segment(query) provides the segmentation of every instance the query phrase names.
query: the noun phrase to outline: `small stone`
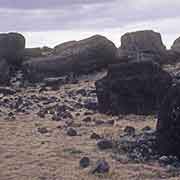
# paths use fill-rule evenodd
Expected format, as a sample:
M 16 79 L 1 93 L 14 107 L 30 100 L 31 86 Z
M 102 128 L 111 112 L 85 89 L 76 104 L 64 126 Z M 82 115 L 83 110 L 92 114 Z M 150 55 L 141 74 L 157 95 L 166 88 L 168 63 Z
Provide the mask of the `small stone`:
M 95 112 L 88 111 L 87 111 L 83 114 L 86 116 L 95 114 L 93 113 Z
M 80 89 L 75 93 L 80 94 L 83 96 L 86 96 L 87 94 L 85 89 Z
M 115 121 L 113 120 L 109 120 L 105 122 L 107 123 L 106 124 L 110 125 L 114 125 Z
M 97 125 L 101 125 L 106 123 L 102 120 L 95 120 L 95 124 Z
M 92 139 L 96 139 L 97 140 L 101 138 L 100 135 L 99 135 L 96 133 L 92 133 L 90 137 Z
M 61 121 L 62 120 L 61 117 L 56 114 L 53 114 L 52 119 L 54 121 Z
M 142 130 L 143 131 L 149 131 L 153 129 L 149 126 L 145 126 Z
M 83 157 L 80 161 L 79 163 L 81 168 L 85 168 L 89 166 L 90 164 L 90 159 L 87 157 Z
M 135 128 L 131 126 L 126 126 L 124 130 L 124 132 L 128 135 L 134 135 L 135 133 Z
M 84 122 L 91 122 L 92 121 L 91 117 L 87 117 L 82 120 Z
M 77 136 L 77 131 L 73 128 L 69 128 L 67 131 L 67 135 L 70 136 Z
M 112 141 L 107 139 L 104 139 L 97 142 L 98 149 L 99 148 L 101 150 L 111 149 L 113 146 L 113 145 Z
M 91 174 L 99 173 L 103 174 L 104 173 L 108 173 L 110 169 L 110 167 L 107 161 L 103 160 L 98 160 L 96 163 L 95 167 L 93 168 L 91 172 L 93 173 Z
M 49 132 L 47 128 L 43 127 L 42 128 L 38 128 L 38 132 L 42 134 L 45 134 Z
M 45 118 L 46 111 L 42 109 L 36 114 L 41 118 Z

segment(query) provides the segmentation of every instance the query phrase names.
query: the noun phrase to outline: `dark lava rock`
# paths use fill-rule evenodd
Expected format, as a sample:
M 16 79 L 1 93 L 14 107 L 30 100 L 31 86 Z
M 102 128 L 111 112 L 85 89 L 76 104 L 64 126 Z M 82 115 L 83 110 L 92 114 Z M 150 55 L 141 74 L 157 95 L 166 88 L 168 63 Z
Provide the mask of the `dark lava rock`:
M 16 66 L 20 65 L 23 59 L 23 53 L 25 46 L 25 40 L 24 36 L 18 33 L 11 33 L 5 34 L 7 33 L 3 33 L 1 34 L 0 35 L 0 57 L 5 58 L 9 64 L 15 65 Z
M 93 174 L 98 173 L 103 174 L 104 173 L 108 173 L 110 169 L 110 167 L 107 161 L 103 160 L 99 160 L 95 163 L 97 164 L 92 168 L 91 173 Z
M 6 60 L 4 59 L 0 59 L 0 83 L 4 85 L 4 84 L 8 84 L 8 83 L 10 79 L 10 68 Z
M 137 134 L 132 136 L 128 135 L 121 136 L 115 143 L 114 152 L 118 154 L 125 154 L 129 159 L 130 160 L 136 162 L 145 162 L 151 160 L 157 159 L 158 155 L 157 150 L 156 138 L 156 134 L 154 131 L 150 131 L 148 132 L 140 132 Z
M 178 37 L 173 43 L 173 44 L 171 48 L 172 51 L 175 52 L 180 55 L 180 37 Z
M 95 111 L 98 109 L 98 105 L 97 100 L 93 98 L 88 98 L 90 99 L 86 99 L 84 103 L 84 107 L 87 109 Z
M 72 111 L 73 109 L 65 105 L 57 105 L 55 109 L 55 114 L 54 118 L 56 118 L 53 120 L 58 119 L 69 119 L 67 118 L 72 119 L 73 119 L 73 117 L 71 113 L 68 111 Z
M 73 128 L 68 128 L 67 133 L 68 136 L 77 136 L 77 131 Z
M 84 89 L 80 89 L 75 93 L 82 95 L 82 96 L 86 96 L 87 94 L 86 90 Z
M 112 140 L 104 139 L 103 140 L 99 140 L 97 143 L 98 148 L 101 150 L 112 149 L 113 148 L 113 144 Z
M 101 125 L 105 124 L 105 121 L 101 120 L 94 120 L 96 125 Z
M 46 85 L 44 86 L 58 87 L 66 83 L 67 83 L 67 77 L 55 77 L 51 78 L 45 78 L 43 81 L 43 83 Z
M 166 166 L 171 165 L 171 166 L 179 168 L 180 167 L 180 163 L 179 159 L 175 156 L 164 156 L 166 155 L 162 156 L 159 158 L 159 164 L 163 166 Z
M 172 87 L 168 92 L 167 95 L 164 100 L 160 109 L 159 116 L 158 114 L 157 131 L 157 143 L 159 152 L 163 155 L 174 155 L 180 157 L 180 84 L 177 84 L 173 86 Z
M 87 157 L 83 157 L 80 161 L 79 163 L 81 168 L 87 168 L 90 164 L 90 159 Z
M 87 122 L 87 123 L 92 121 L 91 117 L 87 117 L 82 120 L 83 122 Z
M 101 139 L 101 136 L 100 135 L 96 133 L 92 133 L 90 137 L 92 139 L 97 139 L 95 140 Z
M 45 109 L 40 109 L 40 111 L 36 114 L 41 118 L 45 118 L 45 116 L 47 112 Z
M 153 113 L 159 109 L 162 100 L 172 83 L 172 79 L 169 73 L 161 69 L 159 65 L 150 61 L 145 61 L 143 62 L 138 62 L 122 63 L 110 66 L 107 76 L 96 82 L 96 86 L 97 94 L 99 105 L 99 110 L 104 113 L 121 114 L 127 114 L 131 113 L 138 114 L 149 114 Z
M 56 77 L 61 76 L 72 73 L 75 74 L 87 74 L 97 70 L 99 70 L 106 67 L 114 61 L 116 60 L 116 55 L 117 49 L 113 43 L 103 36 L 97 35 L 91 37 L 77 42 L 72 46 L 66 48 L 55 55 L 47 57 L 39 58 L 33 58 L 28 61 L 24 63 L 23 67 L 26 77 L 32 81 L 39 81 L 43 78 L 50 77 Z
M 151 131 L 153 129 L 149 126 L 144 126 L 146 127 L 142 128 L 142 131 Z
M 47 128 L 43 127 L 42 128 L 38 128 L 38 132 L 42 134 L 45 134 L 49 132 Z
M 16 92 L 17 91 L 9 87 L 0 87 L 0 93 L 1 93 L 5 95 L 14 95 Z
M 135 135 L 135 128 L 131 126 L 126 126 L 124 130 L 124 132 L 128 135 Z
M 124 34 L 121 38 L 121 49 L 124 50 L 132 52 L 134 51 L 137 52 L 147 52 L 147 51 L 151 52 L 155 54 L 164 54 L 166 50 L 166 48 L 163 44 L 162 39 L 160 33 L 155 32 L 151 30 L 146 30 L 144 31 L 138 31 Z

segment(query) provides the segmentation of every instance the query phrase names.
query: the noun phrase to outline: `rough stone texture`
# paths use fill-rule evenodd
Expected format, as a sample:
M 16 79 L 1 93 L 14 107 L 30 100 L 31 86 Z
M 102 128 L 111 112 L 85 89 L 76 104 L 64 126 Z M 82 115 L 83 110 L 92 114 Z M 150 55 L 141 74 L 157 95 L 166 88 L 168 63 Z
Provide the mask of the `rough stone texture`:
M 121 37 L 121 48 L 127 50 L 131 51 L 146 52 L 151 52 L 161 54 L 162 52 L 163 54 L 166 49 L 162 42 L 161 36 L 160 33 L 155 32 L 151 30 L 147 30 L 143 31 L 139 31 L 135 32 L 127 33 Z
M 0 57 L 1 57 L 5 58 L 8 62 L 9 63 L 15 65 L 19 65 L 21 62 L 23 58 L 23 53 L 25 46 L 25 39 L 21 34 L 17 33 L 7 33 L 9 34 L 2 33 L 4 34 L 0 34 Z
M 5 59 L 1 59 L 0 62 L 0 84 L 7 84 L 9 80 L 10 76 L 10 70 L 9 65 L 8 65 L 6 60 Z
M 176 39 L 173 44 L 171 48 L 171 50 L 179 54 L 180 54 L 180 37 Z
M 42 56 L 42 52 L 41 48 L 25 48 L 24 51 L 24 56 L 27 58 L 35 57 L 39 57 Z
M 35 81 L 40 80 L 46 77 L 55 77 L 64 75 L 69 73 L 80 74 L 85 74 L 89 73 L 93 71 L 99 70 L 106 67 L 116 59 L 116 55 L 117 49 L 113 43 L 104 37 L 99 35 L 95 35 L 95 36 L 77 42 L 75 46 L 70 47 L 61 52 L 60 54 L 56 56 L 52 56 L 44 58 L 36 58 L 24 63 L 24 69 L 26 74 L 28 78 Z
M 159 152 L 164 155 L 175 155 L 180 157 L 180 84 L 179 84 L 172 86 L 172 88 L 168 91 L 167 95 L 164 100 L 160 109 L 157 125 L 157 141 Z
M 57 55 L 61 53 L 65 50 L 69 48 L 71 48 L 77 45 L 77 41 L 67 41 L 69 42 L 65 42 L 54 47 L 53 54 L 56 54 Z
M 107 76 L 101 79 L 96 82 L 96 88 L 99 105 L 99 108 L 101 112 L 117 114 L 121 113 L 126 114 L 130 113 L 141 114 L 150 114 L 157 110 L 161 103 L 163 97 L 169 87 L 171 86 L 172 80 L 171 76 L 166 72 L 161 69 L 159 65 L 154 63 L 150 61 L 145 61 L 143 62 L 139 62 L 123 63 L 110 66 Z

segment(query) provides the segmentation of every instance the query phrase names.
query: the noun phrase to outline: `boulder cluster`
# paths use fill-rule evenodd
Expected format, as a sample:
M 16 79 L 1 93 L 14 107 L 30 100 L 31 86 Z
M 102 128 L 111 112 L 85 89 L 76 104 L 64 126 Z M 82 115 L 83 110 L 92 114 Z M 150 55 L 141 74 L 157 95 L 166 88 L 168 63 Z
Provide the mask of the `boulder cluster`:
M 63 43 L 52 48 L 45 47 L 41 48 L 25 48 L 25 39 L 22 34 L 16 33 L 0 34 L 0 86 L 9 85 L 12 89 L 1 88 L 1 92 L 17 93 L 13 89 L 19 85 L 25 86 L 25 82 L 32 83 L 44 83 L 40 92 L 45 90 L 47 86 L 52 86 L 55 90 L 61 85 L 71 81 L 75 83 L 75 77 L 103 70 L 107 71 L 106 75 L 95 83 L 96 89 L 95 91 L 98 101 L 94 98 L 84 101 L 83 107 L 94 111 L 98 110 L 103 113 L 116 114 L 139 114 L 144 115 L 158 113 L 158 119 L 156 136 L 157 148 L 160 154 L 165 155 L 173 154 L 180 157 L 180 86 L 178 81 L 174 81 L 174 77 L 162 68 L 164 64 L 168 64 L 177 63 L 180 58 L 180 37 L 174 42 L 170 50 L 167 50 L 162 41 L 160 34 L 150 30 L 142 31 L 127 33 L 121 37 L 121 47 L 117 48 L 113 43 L 105 37 L 100 35 L 96 35 L 86 39 L 78 41 L 72 41 Z M 6 102 L 6 106 L 12 106 L 19 111 L 27 111 L 23 106 L 23 102 L 27 101 L 28 109 L 32 108 L 31 103 L 33 98 L 37 101 L 36 97 L 24 97 L 14 99 L 17 105 L 13 106 L 11 102 Z M 72 116 L 65 110 L 69 108 L 62 105 L 60 108 L 59 105 L 53 115 L 52 119 L 56 120 Z M 77 134 L 73 129 L 69 129 L 67 134 L 71 136 L 76 136 Z M 42 107 L 41 111 L 37 114 L 42 118 L 46 112 Z M 104 162 L 100 164 L 108 170 L 108 166 Z M 86 95 L 86 91 L 81 90 L 78 93 Z M 73 106 L 78 107 L 78 103 Z M 103 147 L 105 142 L 100 146 Z M 54 98 L 52 101 L 56 101 Z

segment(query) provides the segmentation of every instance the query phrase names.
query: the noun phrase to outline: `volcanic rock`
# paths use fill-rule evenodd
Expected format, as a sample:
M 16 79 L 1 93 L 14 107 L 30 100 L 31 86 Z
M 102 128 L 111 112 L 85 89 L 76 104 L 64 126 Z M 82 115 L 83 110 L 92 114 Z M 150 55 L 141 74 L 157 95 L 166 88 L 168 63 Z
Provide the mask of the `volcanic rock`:
M 142 52 L 147 52 L 147 51 L 160 54 L 164 53 L 166 49 L 164 45 L 163 44 L 160 33 L 155 32 L 151 30 L 146 30 L 144 31 L 140 31 L 128 33 L 124 34 L 121 38 L 121 48 L 125 50 L 131 51 Z
M 161 63 L 164 61 L 164 56 L 166 56 L 166 48 L 163 44 L 160 33 L 155 32 L 151 30 L 146 30 L 144 31 L 140 31 L 128 33 L 124 34 L 121 38 L 121 46 L 118 50 L 118 54 L 121 59 L 126 59 L 126 61 L 130 61 L 134 59 L 135 59 L 138 61 L 150 60 Z
M 4 34 L 0 34 L 0 57 L 6 59 L 8 63 L 16 66 L 20 65 L 23 59 L 23 53 L 25 46 L 25 40 L 24 36 L 18 33 L 7 33 L 9 34 L 2 33 Z
M 167 95 L 164 100 L 160 109 L 159 116 L 158 114 L 157 131 L 157 143 L 159 152 L 163 155 L 174 155 L 180 157 L 180 84 L 177 84 L 173 86 L 172 87 L 168 92 Z
M 107 76 L 101 79 L 96 82 L 96 88 L 99 105 L 99 110 L 104 113 L 121 114 L 119 113 L 126 114 L 132 113 L 137 114 L 150 114 L 158 110 L 162 100 L 169 87 L 171 86 L 172 80 L 171 76 L 165 71 L 161 69 L 159 65 L 150 61 L 144 61 L 142 62 L 138 62 L 122 63 L 110 66 Z
M 171 48 L 171 50 L 179 54 L 180 54 L 180 37 L 176 39 L 173 44 Z
M 26 77 L 32 81 L 38 81 L 44 78 L 51 77 L 56 77 L 61 76 L 72 73 L 75 74 L 86 74 L 107 67 L 109 63 L 110 64 L 114 62 L 116 58 L 117 49 L 113 43 L 104 37 L 99 35 L 95 35 L 95 36 L 79 41 L 73 46 L 66 48 L 62 52 L 55 56 L 51 56 L 43 58 L 33 58 L 29 61 L 25 62 L 23 66 Z
M 8 83 L 10 79 L 10 68 L 6 60 L 5 59 L 1 59 L 0 62 L 0 84 L 8 84 Z

